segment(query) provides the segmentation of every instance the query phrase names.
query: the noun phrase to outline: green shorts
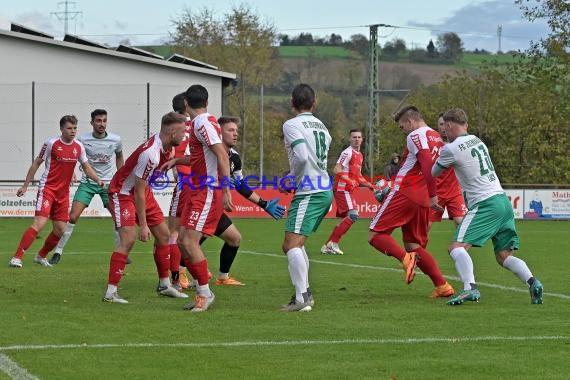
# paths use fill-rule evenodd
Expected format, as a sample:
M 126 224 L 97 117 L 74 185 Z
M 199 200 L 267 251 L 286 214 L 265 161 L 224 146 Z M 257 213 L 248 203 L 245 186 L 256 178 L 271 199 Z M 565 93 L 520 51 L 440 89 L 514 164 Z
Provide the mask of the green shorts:
M 317 230 L 324 217 L 329 210 L 332 203 L 333 194 L 331 190 L 327 191 L 307 194 L 295 195 L 293 199 L 287 214 L 286 231 L 300 235 L 309 236 Z
M 75 202 L 79 202 L 87 206 L 90 204 L 94 196 L 98 194 L 100 197 L 105 208 L 108 208 L 109 200 L 108 193 L 108 189 L 109 185 L 102 187 L 97 184 L 87 183 L 81 183 L 78 187 L 75 193 L 73 200 Z
M 473 246 L 480 247 L 484 245 L 489 239 L 492 239 L 495 253 L 505 250 L 515 250 L 519 248 L 519 238 L 516 230 L 512 205 L 505 194 L 498 194 L 478 203 L 469 209 L 463 220 L 457 228 L 455 234 L 455 241 L 469 244 Z

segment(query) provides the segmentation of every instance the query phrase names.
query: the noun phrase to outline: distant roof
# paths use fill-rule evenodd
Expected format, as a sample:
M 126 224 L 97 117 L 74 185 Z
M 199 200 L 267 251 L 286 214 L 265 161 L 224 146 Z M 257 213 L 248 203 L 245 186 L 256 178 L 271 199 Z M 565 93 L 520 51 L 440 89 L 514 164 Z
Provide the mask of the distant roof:
M 11 31 L 26 34 L 42 37 L 47 38 L 54 39 L 54 36 L 49 35 L 31 28 L 15 23 L 11 23 Z
M 208 64 L 201 61 L 186 57 L 182 55 L 178 54 L 174 54 L 171 56 L 166 60 L 173 62 L 181 63 L 201 67 L 210 68 L 216 70 L 218 69 L 218 67 L 213 65 Z
M 163 58 L 162 56 L 149 52 L 145 50 L 134 47 L 133 47 L 126 45 L 121 44 L 114 50 L 121 52 L 123 52 L 141 56 L 153 58 L 162 60 Z
M 2 36 L 37 42 L 59 47 L 68 48 L 99 54 L 164 66 L 216 76 L 226 79 L 225 84 L 230 82 L 227 80 L 236 79 L 236 74 L 220 71 L 215 66 L 196 60 L 181 55 L 175 54 L 166 60 L 161 56 L 142 49 L 120 44 L 115 50 L 110 49 L 103 45 L 85 39 L 78 36 L 67 34 L 63 41 L 55 40 L 54 37 L 46 34 L 18 24 L 12 23 L 10 31 L 0 29 L 0 38 Z
M 94 47 L 96 47 L 104 49 L 108 49 L 108 47 L 104 45 L 96 43 L 92 41 L 84 39 L 78 36 L 70 34 L 66 34 L 64 37 L 63 41 L 68 42 Z

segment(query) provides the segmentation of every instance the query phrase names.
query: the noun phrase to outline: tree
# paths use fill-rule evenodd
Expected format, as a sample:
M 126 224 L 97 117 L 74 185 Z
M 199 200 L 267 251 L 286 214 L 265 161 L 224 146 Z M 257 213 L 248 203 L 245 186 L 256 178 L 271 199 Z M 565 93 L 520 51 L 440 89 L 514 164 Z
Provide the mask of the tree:
M 404 40 L 397 38 L 396 38 L 391 41 L 386 42 L 382 50 L 383 53 L 387 55 L 392 57 L 396 57 L 402 53 L 405 53 L 406 49 L 406 44 Z
M 215 17 L 213 11 L 204 8 L 196 13 L 187 8 L 178 19 L 174 20 L 175 31 L 172 37 L 177 50 L 183 54 L 216 65 L 222 70 L 230 72 L 236 72 L 238 76 L 238 86 L 227 101 L 227 113 L 239 115 L 242 121 L 240 152 L 245 163 L 248 153 L 255 150 L 255 144 L 247 145 L 249 130 L 248 118 L 252 112 L 257 112 L 258 107 L 251 106 L 252 102 L 247 100 L 257 94 L 261 83 L 270 83 L 278 81 L 280 70 L 279 64 L 274 55 L 274 45 L 278 38 L 276 27 L 272 23 L 265 21 L 247 5 L 239 5 L 234 7 L 219 19 Z
M 463 43 L 459 36 L 456 33 L 450 32 L 439 34 L 437 41 L 438 50 L 443 57 L 444 58 L 452 62 L 458 62 L 462 55 L 464 50 Z
M 434 44 L 431 38 L 426 48 L 427 52 L 427 56 L 431 58 L 435 58 L 437 56 L 437 52 Z
M 342 36 L 334 33 L 332 33 L 329 38 L 329 45 L 334 46 L 341 46 L 343 41 L 342 40 Z
M 279 36 L 280 46 L 286 46 L 291 45 L 290 37 L 286 34 L 280 34 Z
M 351 50 L 355 51 L 359 53 L 363 56 L 368 56 L 369 46 L 369 41 L 365 35 L 359 34 L 355 34 L 350 37 L 350 41 L 345 42 L 346 47 Z

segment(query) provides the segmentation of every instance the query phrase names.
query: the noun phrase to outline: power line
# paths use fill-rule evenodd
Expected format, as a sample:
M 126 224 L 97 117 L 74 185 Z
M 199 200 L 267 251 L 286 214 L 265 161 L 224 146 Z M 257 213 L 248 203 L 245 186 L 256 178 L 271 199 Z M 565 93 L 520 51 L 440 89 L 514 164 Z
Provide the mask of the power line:
M 67 34 L 68 30 L 68 20 L 76 20 L 77 16 L 82 15 L 82 11 L 70 11 L 68 7 L 69 3 L 75 5 L 76 3 L 72 1 L 65 0 L 58 3 L 58 8 L 62 3 L 64 6 L 64 11 L 51 12 L 52 15 L 55 15 L 58 20 L 64 20 L 64 34 Z

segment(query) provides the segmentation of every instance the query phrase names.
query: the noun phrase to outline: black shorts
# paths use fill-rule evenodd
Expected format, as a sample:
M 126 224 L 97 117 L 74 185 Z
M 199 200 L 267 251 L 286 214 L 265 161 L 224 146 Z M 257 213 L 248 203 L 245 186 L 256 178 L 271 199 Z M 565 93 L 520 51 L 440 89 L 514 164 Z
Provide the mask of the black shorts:
M 217 225 L 216 229 L 214 233 L 215 236 L 220 237 L 233 223 L 231 219 L 224 213 L 222 213 L 222 215 Z

